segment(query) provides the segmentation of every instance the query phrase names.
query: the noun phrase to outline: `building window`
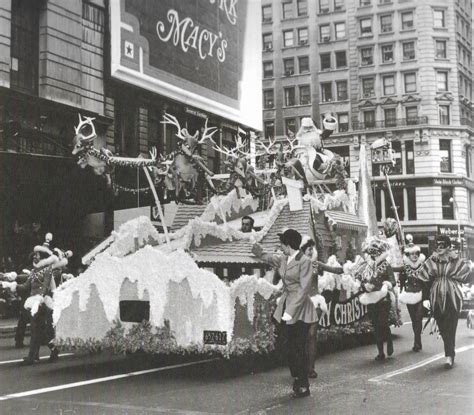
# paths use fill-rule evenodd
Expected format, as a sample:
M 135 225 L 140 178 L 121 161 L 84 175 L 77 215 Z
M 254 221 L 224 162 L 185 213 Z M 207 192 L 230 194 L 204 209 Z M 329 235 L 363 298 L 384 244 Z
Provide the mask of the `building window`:
M 322 101 L 325 102 L 329 102 L 333 100 L 332 93 L 332 83 L 330 82 L 324 82 L 326 83 L 321 83 L 321 91 Z
M 322 71 L 325 70 L 331 69 L 331 54 L 329 53 L 322 53 L 324 54 L 320 54 L 321 69 Z
M 272 20 L 272 7 L 271 5 L 267 5 L 262 7 L 262 20 L 264 23 L 273 21 Z
M 382 45 L 381 49 L 382 57 L 382 62 L 385 63 L 393 62 L 394 59 L 393 44 L 389 44 L 387 45 Z
M 307 105 L 311 103 L 311 99 L 310 86 L 308 85 L 304 85 L 299 87 L 299 93 L 300 101 L 300 105 Z
M 433 11 L 434 21 L 434 27 L 437 28 L 444 28 L 445 26 L 445 11 L 443 10 L 435 10 Z
M 363 18 L 365 19 L 360 19 L 360 32 L 361 36 L 371 36 L 372 34 L 372 19 L 370 18 Z
M 32 94 L 37 94 L 38 86 L 39 39 L 39 6 L 37 1 L 29 0 L 27 1 L 12 1 L 11 18 L 11 44 L 10 51 L 11 55 L 10 78 L 10 85 L 12 89 Z
M 416 73 L 405 73 L 404 76 L 404 89 L 405 93 L 412 93 L 417 91 L 416 77 Z
M 395 210 L 396 208 L 399 218 L 404 218 L 405 213 L 404 210 L 404 195 L 403 188 L 392 188 L 393 198 L 395 202 L 395 206 L 392 205 L 391 199 L 388 191 L 386 190 L 384 191 L 385 199 L 385 216 L 386 218 L 390 217 L 395 218 Z
M 373 110 L 368 110 L 370 111 L 365 111 L 363 112 L 364 122 L 365 128 L 371 128 L 375 127 L 375 111 Z
M 415 43 L 414 41 L 410 41 L 408 42 L 404 42 L 402 45 L 403 56 L 403 60 L 411 60 L 415 59 Z
M 274 137 L 275 133 L 275 124 L 273 120 L 269 120 L 271 121 L 265 121 L 264 124 L 264 130 L 265 138 L 270 138 Z
M 466 176 L 469 177 L 471 176 L 471 162 L 470 147 L 465 147 L 465 160 Z
M 264 99 L 263 105 L 264 109 L 269 109 L 274 108 L 274 93 L 273 89 L 268 89 L 263 91 L 263 101 Z
M 299 58 L 298 56 L 299 72 L 300 74 L 309 72 L 309 57 L 307 56 L 300 56 Z
M 440 156 L 440 172 L 444 173 L 448 173 L 452 171 L 451 162 L 451 144 L 450 140 L 439 140 Z
M 375 95 L 374 82 L 374 78 L 372 77 L 370 78 L 364 78 L 362 81 L 362 92 L 363 98 L 367 98 L 372 97 Z
M 283 60 L 283 63 L 285 76 L 290 76 L 294 74 L 295 70 L 294 58 L 292 57 L 293 58 L 288 58 Z
M 262 35 L 263 39 L 263 50 L 265 51 L 272 50 L 273 48 L 273 37 L 271 33 L 267 33 Z
M 288 2 L 284 2 L 282 3 L 283 19 L 289 19 L 294 17 L 292 0 Z
M 319 0 L 319 12 L 323 14 L 328 13 L 329 13 L 329 0 Z
M 408 211 L 408 220 L 416 220 L 417 218 L 416 196 L 416 188 L 414 187 L 408 187 L 406 188 Z
M 334 0 L 334 11 L 339 11 L 344 10 L 345 7 L 344 2 L 346 0 Z
M 387 108 L 389 109 L 384 109 L 384 115 L 385 123 L 385 127 L 392 127 L 396 125 L 396 109 L 394 108 Z
M 343 101 L 348 99 L 348 92 L 347 81 L 343 80 L 345 81 L 338 81 L 336 82 L 337 98 L 338 101 Z
M 320 42 L 328 42 L 331 40 L 330 37 L 330 27 L 327 23 L 327 25 L 321 25 L 320 28 Z
M 382 79 L 383 83 L 383 95 L 385 96 L 390 95 L 394 95 L 395 93 L 395 79 L 394 75 L 386 75 L 385 77 L 384 75 Z
M 286 106 L 293 106 L 296 104 L 295 99 L 295 87 L 286 87 L 285 89 L 284 87 L 285 105 Z
M 369 6 L 372 4 L 372 0 L 360 0 L 360 7 Z
M 345 132 L 349 130 L 349 117 L 348 113 L 340 113 L 337 115 L 338 121 L 338 131 L 341 132 Z
M 335 24 L 335 38 L 338 39 L 344 39 L 346 36 L 346 26 L 344 22 L 340 22 Z
M 406 170 L 406 174 L 413 174 L 415 173 L 414 154 L 414 150 L 413 141 L 409 140 L 405 142 L 405 156 Z M 410 198 L 407 200 L 415 200 Z
M 286 134 L 291 135 L 290 133 L 296 133 L 296 119 L 294 118 L 288 118 L 286 119 L 285 120 L 285 130 Z
M 392 15 L 384 15 L 380 17 L 380 21 L 381 33 L 388 33 L 393 31 L 392 19 Z
M 274 72 L 273 71 L 273 61 L 267 61 L 263 62 L 263 78 L 269 78 L 273 77 Z
M 448 91 L 448 72 L 446 71 L 437 71 L 436 76 L 437 87 L 437 91 Z
M 393 157 L 395 161 L 395 163 L 389 173 L 391 175 L 398 175 L 403 174 L 402 159 L 401 142 L 399 141 L 392 141 L 392 147 Z
M 361 48 L 361 66 L 373 65 L 373 48 L 371 47 L 367 47 L 365 48 Z
M 439 105 L 439 113 L 440 125 L 450 125 L 450 109 L 449 105 Z
M 438 58 L 445 59 L 447 56 L 446 41 L 444 40 L 436 40 L 436 58 Z
M 418 110 L 417 106 L 414 106 L 410 107 L 406 107 L 405 110 L 406 121 L 407 125 L 412 125 L 417 124 L 418 116 Z
M 336 68 L 348 67 L 347 66 L 346 51 L 338 51 L 335 53 L 336 57 Z
M 297 30 L 298 36 L 298 41 L 299 45 L 306 45 L 308 42 L 309 35 L 308 34 L 308 29 L 306 28 L 300 28 Z
M 376 208 L 376 220 L 378 221 L 382 221 L 382 211 L 381 198 L 382 194 L 380 189 L 375 189 L 374 192 L 374 200 Z M 376 176 L 379 175 L 379 171 L 376 175 L 373 170 L 372 175 L 372 176 Z M 372 165 L 372 169 L 374 170 L 375 165 Z
M 297 0 L 297 12 L 298 16 L 304 16 L 308 14 L 308 4 L 307 0 Z
M 288 30 L 283 32 L 283 43 L 284 47 L 290 47 L 294 45 L 294 37 L 293 30 Z
M 443 219 L 454 219 L 454 208 L 453 203 L 450 202 L 450 199 L 453 198 L 453 188 L 449 187 L 441 187 L 442 205 L 442 211 Z
M 402 30 L 409 30 L 413 28 L 414 26 L 413 16 L 413 12 L 411 11 L 409 12 L 405 12 L 401 13 L 401 22 Z

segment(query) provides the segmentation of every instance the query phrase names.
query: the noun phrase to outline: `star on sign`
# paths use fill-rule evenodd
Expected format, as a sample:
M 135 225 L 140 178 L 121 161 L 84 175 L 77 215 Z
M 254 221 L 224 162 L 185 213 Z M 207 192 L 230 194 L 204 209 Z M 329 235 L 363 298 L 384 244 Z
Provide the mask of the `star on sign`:
M 133 59 L 134 55 L 134 46 L 131 42 L 125 41 L 125 56 Z

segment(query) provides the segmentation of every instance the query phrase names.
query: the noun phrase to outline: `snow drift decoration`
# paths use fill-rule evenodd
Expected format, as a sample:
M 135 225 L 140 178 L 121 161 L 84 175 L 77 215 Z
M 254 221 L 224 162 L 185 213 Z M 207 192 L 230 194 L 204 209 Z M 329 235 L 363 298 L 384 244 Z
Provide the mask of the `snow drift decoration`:
M 207 222 L 215 221 L 215 218 L 221 218 L 224 213 L 226 220 L 230 220 L 234 215 L 247 208 L 254 212 L 258 209 L 258 200 L 253 198 L 251 194 L 247 194 L 244 198 L 239 198 L 236 189 L 234 189 L 227 194 L 222 196 L 213 196 L 210 200 L 210 202 L 201 216 L 201 220 Z
M 159 347 L 159 351 L 184 351 L 203 347 L 203 330 L 227 331 L 228 347 L 219 347 L 224 355 L 231 353 L 244 353 L 247 347 L 253 350 L 259 344 L 267 350 L 273 347 L 274 334 L 271 322 L 272 305 L 271 296 L 278 289 L 265 280 L 253 275 L 242 276 L 229 287 L 211 272 L 198 268 L 190 256 L 181 250 L 166 254 L 155 248 L 146 246 L 138 251 L 122 258 L 114 257 L 106 253 L 99 255 L 89 268 L 78 277 L 63 284 L 55 291 L 53 316 L 58 343 L 63 346 L 76 347 L 81 344 L 94 348 L 104 347 L 123 342 L 131 341 L 134 345 L 124 349 L 135 349 L 137 333 L 132 330 L 141 330 L 143 335 L 167 337 L 168 346 L 158 345 L 155 340 L 146 347 Z M 150 301 L 150 322 L 140 323 L 140 329 L 133 324 L 120 322 L 119 301 L 131 299 Z M 233 339 L 235 320 L 235 307 L 237 299 L 246 310 L 246 325 L 252 328 L 251 339 Z M 263 333 L 256 333 L 255 321 L 259 321 L 259 326 Z M 257 297 L 262 299 L 259 304 L 255 303 Z

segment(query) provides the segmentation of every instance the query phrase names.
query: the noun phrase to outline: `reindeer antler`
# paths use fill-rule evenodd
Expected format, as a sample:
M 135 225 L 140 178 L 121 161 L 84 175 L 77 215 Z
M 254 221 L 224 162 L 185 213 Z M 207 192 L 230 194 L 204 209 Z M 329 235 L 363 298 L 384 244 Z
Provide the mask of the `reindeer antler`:
M 273 155 L 277 153 L 277 151 L 272 151 L 271 149 L 276 143 L 276 138 L 272 141 L 270 138 L 268 141 L 269 143 L 267 147 L 261 140 L 256 141 L 256 145 L 257 144 L 263 148 L 265 152 L 264 154 L 266 154 Z
M 205 127 L 204 131 L 202 135 L 201 139 L 198 140 L 198 144 L 200 144 L 204 143 L 204 141 L 208 139 L 210 141 L 214 144 L 216 144 L 212 137 L 218 130 L 218 128 L 216 127 L 209 127 L 207 126 L 208 122 L 208 120 L 206 117 Z
M 179 123 L 176 117 L 170 114 L 166 113 L 165 113 L 163 119 L 164 117 L 164 121 L 161 121 L 162 124 L 168 124 L 176 126 L 176 127 L 178 131 L 175 136 L 182 140 L 185 140 L 186 138 L 183 134 L 183 129 L 181 128 Z

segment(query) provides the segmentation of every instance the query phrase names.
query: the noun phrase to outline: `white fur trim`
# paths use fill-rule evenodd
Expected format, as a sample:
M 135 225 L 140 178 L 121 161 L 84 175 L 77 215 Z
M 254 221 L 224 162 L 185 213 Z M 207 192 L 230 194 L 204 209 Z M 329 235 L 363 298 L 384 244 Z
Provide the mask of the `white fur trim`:
M 8 281 L 12 281 L 16 280 L 17 276 L 17 273 L 15 272 L 8 272 L 3 274 L 5 279 L 6 278 Z
M 59 260 L 57 256 L 55 255 L 51 255 L 50 257 L 43 259 L 36 263 L 34 266 L 37 269 L 41 269 L 47 266 L 54 264 Z
M 364 305 L 373 304 L 377 303 L 378 302 L 384 298 L 387 294 L 388 290 L 386 285 L 383 285 L 381 289 L 381 290 L 369 292 L 370 293 L 363 293 L 359 298 L 360 303 Z
M 383 284 L 383 285 L 387 286 L 387 289 L 390 290 L 394 287 L 393 286 L 392 283 L 388 281 L 384 281 Z
M 45 246 L 41 245 L 38 245 L 34 247 L 34 252 L 40 252 L 47 253 L 45 254 L 51 255 L 53 254 L 51 250 Z
M 17 284 L 18 283 L 14 281 L 12 282 L 3 281 L 5 282 L 2 282 L 2 285 L 4 289 L 8 289 L 12 291 L 12 292 L 16 292 Z
M 281 299 L 281 297 L 277 297 L 279 298 L 276 298 L 276 304 L 278 305 Z
M 38 294 L 28 298 L 25 302 L 24 307 L 25 309 L 30 310 L 32 316 L 34 316 L 38 311 L 39 307 L 44 301 L 44 299 L 42 295 Z
M 327 309 L 327 304 L 325 298 L 321 295 L 317 294 L 317 295 L 311 297 L 311 301 L 312 301 L 315 307 L 315 308 L 319 308 L 322 312 L 324 314 L 326 314 L 328 310 Z
M 53 299 L 49 296 L 45 296 L 44 298 L 44 302 L 47 308 L 53 310 L 54 302 L 53 304 Z
M 422 293 L 421 291 L 415 292 L 409 292 L 403 291 L 399 296 L 399 301 L 405 304 L 415 304 L 419 303 L 422 299 Z

